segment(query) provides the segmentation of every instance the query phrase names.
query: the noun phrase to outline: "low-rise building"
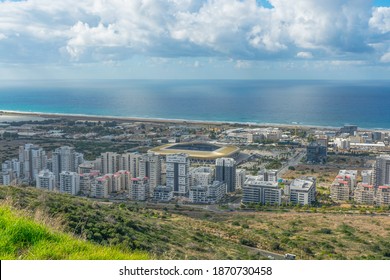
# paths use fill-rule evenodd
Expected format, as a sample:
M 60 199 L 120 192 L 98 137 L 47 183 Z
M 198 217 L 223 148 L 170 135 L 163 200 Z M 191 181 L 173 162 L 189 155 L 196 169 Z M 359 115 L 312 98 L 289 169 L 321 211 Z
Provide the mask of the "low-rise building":
M 290 202 L 294 204 L 307 205 L 311 205 L 314 201 L 315 203 L 316 187 L 316 179 L 313 177 L 303 177 L 299 179 L 294 179 L 291 183 L 289 187 L 290 198 Z
M 227 186 L 225 182 L 214 181 L 213 183 L 209 185 L 203 186 L 200 185 L 191 187 L 190 190 L 189 195 L 189 199 L 191 203 L 216 203 L 221 200 L 224 195 L 225 195 L 227 190 Z
M 173 191 L 172 187 L 165 186 L 161 186 L 161 185 L 155 188 L 153 192 L 153 198 L 155 201 L 164 202 L 168 202 L 172 200 L 173 198 Z
M 246 178 L 243 189 L 243 194 L 242 203 L 256 203 L 277 205 L 281 205 L 281 199 L 282 191 L 276 182 L 264 181 L 263 176 L 247 176 L 247 180 Z

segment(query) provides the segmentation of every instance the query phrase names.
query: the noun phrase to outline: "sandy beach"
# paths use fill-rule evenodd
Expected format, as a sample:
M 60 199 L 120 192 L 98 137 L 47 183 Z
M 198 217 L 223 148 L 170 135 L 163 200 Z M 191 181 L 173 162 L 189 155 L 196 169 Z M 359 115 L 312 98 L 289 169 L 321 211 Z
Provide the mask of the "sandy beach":
M 183 119 L 170 119 L 152 118 L 130 117 L 106 116 L 93 115 L 71 114 L 42 113 L 40 112 L 26 112 L 14 111 L 0 110 L 0 122 L 10 121 L 31 120 L 38 120 L 58 118 L 64 118 L 75 121 L 79 120 L 86 121 L 116 121 L 121 123 L 128 122 L 137 122 L 160 123 L 172 124 L 215 125 L 237 125 L 254 128 L 269 127 L 275 127 L 289 129 L 297 129 L 295 128 L 306 129 L 330 130 L 332 131 L 341 129 L 338 127 L 326 126 L 304 125 L 299 123 L 295 124 L 258 123 L 251 122 L 249 123 L 222 121 L 187 120 Z M 390 130 L 381 128 L 375 129 L 370 128 L 370 129 L 358 127 L 360 131 L 374 131 L 389 132 Z

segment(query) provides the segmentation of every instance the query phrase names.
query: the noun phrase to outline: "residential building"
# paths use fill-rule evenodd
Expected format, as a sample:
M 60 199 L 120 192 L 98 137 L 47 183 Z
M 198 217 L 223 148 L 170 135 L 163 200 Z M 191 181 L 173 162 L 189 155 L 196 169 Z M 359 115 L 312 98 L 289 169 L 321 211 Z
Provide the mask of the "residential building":
M 61 193 L 65 193 L 73 195 L 77 195 L 79 193 L 80 187 L 80 182 L 79 175 L 75 172 L 64 171 L 59 174 L 59 189 Z
M 113 174 L 117 172 L 120 168 L 119 164 L 121 156 L 119 154 L 112 152 L 106 152 L 101 154 L 101 173 L 104 174 Z
M 44 189 L 49 191 L 53 191 L 55 188 L 55 182 L 56 182 L 54 173 L 49 171 L 48 169 L 43 169 L 45 170 L 40 171 L 37 177 L 36 182 L 36 187 L 39 189 Z
M 350 189 L 349 182 L 342 179 L 338 179 L 336 178 L 330 187 L 330 195 L 333 201 L 348 201 L 350 198 Z
M 135 153 L 125 153 L 121 155 L 119 165 L 120 170 L 126 170 L 130 172 L 132 177 L 135 178 L 140 176 L 139 169 L 139 162 L 142 156 L 141 154 Z
M 180 196 L 184 196 L 188 195 L 189 185 L 189 174 L 190 160 L 187 154 L 171 154 L 166 156 L 166 184 L 168 187 L 172 187 L 173 191 L 174 191 L 174 195 Z
M 25 180 L 30 183 L 34 182 L 36 178 L 40 171 L 46 168 L 46 164 L 47 158 L 46 154 L 44 150 L 38 146 L 33 144 L 27 144 L 19 147 L 19 155 L 20 169 L 21 177 Z
M 236 189 L 242 189 L 244 185 L 246 178 L 246 170 L 244 169 L 237 169 L 236 172 Z
M 354 195 L 353 197 L 355 202 L 360 204 L 373 205 L 375 200 L 375 189 L 373 185 L 371 185 L 364 183 L 358 183 L 356 188 L 354 191 Z
M 214 181 L 212 184 L 203 186 L 202 185 L 194 186 L 191 187 L 189 193 L 189 199 L 191 203 L 203 204 L 204 203 L 216 203 L 222 199 L 222 198 L 226 193 L 226 183 L 217 181 Z
M 109 177 L 107 176 L 100 176 L 102 177 L 98 177 L 92 182 L 91 187 L 91 197 L 102 198 L 108 198 L 109 196 Z
M 259 175 L 263 177 L 263 181 L 270 182 L 277 182 L 278 180 L 278 170 L 273 169 L 267 170 L 268 169 L 264 169 L 260 171 L 259 170 Z
M 149 197 L 149 182 L 148 178 L 144 177 L 145 178 L 138 177 L 136 178 L 132 178 L 131 181 L 132 181 L 129 194 L 129 199 L 139 201 L 144 201 L 148 199 Z
M 256 203 L 276 205 L 280 205 L 281 203 L 282 190 L 281 190 L 276 182 L 268 181 L 264 181 L 264 177 L 260 175 L 261 176 L 247 176 L 247 180 L 246 178 L 243 189 L 243 194 L 242 203 Z
M 91 195 L 92 184 L 94 183 L 96 179 L 99 175 L 99 171 L 94 170 L 96 171 L 91 170 L 89 173 L 85 173 L 79 174 L 80 190 L 80 194 L 88 196 Z
M 376 191 L 376 204 L 382 206 L 386 205 L 390 205 L 390 186 L 388 185 L 384 186 L 379 186 Z
M 194 186 L 190 187 L 189 194 L 189 199 L 191 203 L 201 204 L 205 203 L 204 204 L 208 203 L 208 191 L 207 186 L 203 186 L 199 185 L 198 186 Z
M 215 179 L 220 182 L 225 182 L 227 186 L 227 192 L 233 192 L 235 191 L 236 181 L 236 161 L 232 158 L 218 158 L 220 159 L 216 159 L 216 177 Z
M 361 173 L 362 179 L 362 183 L 369 185 L 373 185 L 374 181 L 373 174 L 374 176 L 374 174 L 373 170 L 362 170 Z
M 78 170 L 78 166 L 83 163 L 84 159 L 83 158 L 83 154 L 75 152 L 74 148 L 72 147 L 66 146 L 62 146 L 62 147 L 55 149 L 55 150 L 52 154 L 52 167 L 54 175 L 56 176 L 57 184 L 59 183 L 58 180 L 60 177 L 60 173 L 65 171 L 70 172 L 77 172 Z
M 149 186 L 151 194 L 153 194 L 153 192 L 154 188 L 161 184 L 161 158 L 160 156 L 153 153 L 147 153 L 149 154 L 142 155 L 140 159 L 139 160 L 139 177 L 147 177 L 149 180 Z
M 356 186 L 357 182 L 357 175 L 358 171 L 356 170 L 340 170 L 337 176 L 336 175 L 336 179 L 346 181 L 348 182 L 348 187 L 349 185 L 350 192 L 352 192 Z
M 388 185 L 390 184 L 390 155 L 381 155 L 376 158 L 375 168 L 374 169 L 375 187 L 377 187 L 381 186 Z
M 189 173 L 190 183 L 191 186 L 195 186 L 200 185 L 204 186 L 209 185 L 213 182 L 214 176 L 214 169 L 210 167 L 197 167 L 195 168 L 191 168 Z
M 124 170 L 120 170 L 114 174 L 115 186 L 115 191 L 118 192 L 128 191 L 130 190 L 131 182 L 131 175 L 130 171 Z
M 294 204 L 306 205 L 310 205 L 315 202 L 316 188 L 316 179 L 313 177 L 303 177 L 299 179 L 294 179 L 289 186 L 290 202 Z
M 172 200 L 173 198 L 173 191 L 172 187 L 162 186 L 160 185 L 155 188 L 153 194 L 153 200 L 160 202 L 168 202 Z

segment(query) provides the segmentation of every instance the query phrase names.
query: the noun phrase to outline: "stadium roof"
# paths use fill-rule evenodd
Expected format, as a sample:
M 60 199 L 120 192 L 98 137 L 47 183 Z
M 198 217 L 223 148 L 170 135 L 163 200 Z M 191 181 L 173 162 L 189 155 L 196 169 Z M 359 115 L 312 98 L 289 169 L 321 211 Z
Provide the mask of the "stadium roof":
M 154 148 L 149 151 L 159 155 L 167 156 L 166 155 L 182 153 L 188 154 L 190 158 L 197 159 L 207 160 L 211 160 L 224 157 L 232 157 L 240 151 L 238 147 L 230 145 L 226 146 L 222 146 L 214 144 L 202 143 L 173 143 L 168 144 Z

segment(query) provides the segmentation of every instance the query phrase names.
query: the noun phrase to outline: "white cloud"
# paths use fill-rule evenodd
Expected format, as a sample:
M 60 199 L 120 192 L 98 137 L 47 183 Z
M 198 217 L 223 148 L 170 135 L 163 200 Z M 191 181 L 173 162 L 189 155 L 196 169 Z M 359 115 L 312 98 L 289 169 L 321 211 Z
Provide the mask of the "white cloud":
M 390 52 L 389 52 L 385 53 L 385 54 L 381 56 L 380 61 L 383 63 L 390 63 Z
M 294 59 L 298 58 L 335 59 L 355 60 L 360 54 L 374 49 L 373 58 L 381 50 L 375 47 L 384 44 L 381 49 L 387 49 L 389 43 L 385 39 L 376 37 L 379 33 L 384 34 L 390 31 L 390 8 L 371 8 L 368 0 L 329 0 L 325 1 L 305 0 L 269 0 L 274 8 L 270 9 L 264 8 L 254 0 L 168 0 L 164 1 L 138 0 L 127 1 L 123 0 L 64 0 L 60 1 L 42 0 L 28 0 L 20 2 L 0 2 L 0 41 L 8 43 L 0 46 L 0 61 L 12 59 L 52 59 L 57 62 L 64 54 L 72 60 L 88 61 L 113 60 L 124 60 L 136 55 L 163 57 L 211 57 L 215 56 L 230 57 L 238 61 L 284 58 Z M 13 50 L 13 56 L 9 55 L 9 50 Z
M 369 26 L 374 29 L 381 33 L 385 33 L 390 32 L 390 7 L 378 7 L 373 9 L 373 11 L 372 16 L 369 21 Z
M 310 52 L 298 52 L 296 56 L 298 58 L 309 59 L 313 58 L 313 54 Z
M 251 68 L 252 65 L 250 61 L 238 60 L 237 59 L 235 66 L 236 68 L 241 69 L 246 69 Z

